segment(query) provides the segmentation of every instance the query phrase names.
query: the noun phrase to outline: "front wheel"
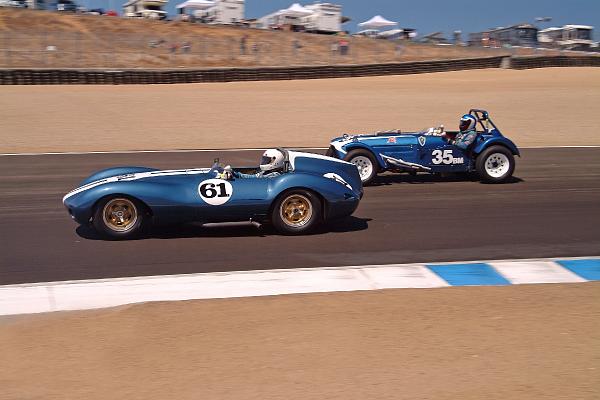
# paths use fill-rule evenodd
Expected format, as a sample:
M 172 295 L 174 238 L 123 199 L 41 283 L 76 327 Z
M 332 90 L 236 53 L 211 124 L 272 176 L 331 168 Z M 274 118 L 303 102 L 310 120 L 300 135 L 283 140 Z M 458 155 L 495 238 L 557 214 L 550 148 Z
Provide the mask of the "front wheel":
M 272 212 L 272 222 L 276 230 L 283 234 L 292 235 L 303 234 L 313 229 L 321 221 L 321 204 L 316 195 L 311 192 L 303 190 L 294 190 L 284 194 L 276 202 Z
M 112 239 L 126 239 L 131 238 L 140 233 L 144 225 L 146 215 L 142 206 L 139 202 L 133 199 L 125 197 L 109 197 L 101 201 L 96 207 L 93 218 L 93 225 L 98 232 Z
M 476 163 L 476 170 L 482 180 L 491 183 L 501 183 L 507 181 L 513 174 L 515 167 L 515 160 L 513 155 L 510 150 L 503 146 L 492 146 L 483 151 L 477 158 Z
M 372 153 L 368 151 L 360 149 L 356 149 L 349 152 L 343 159 L 355 165 L 358 169 L 360 178 L 363 185 L 367 185 L 374 179 L 377 174 L 378 170 L 378 165 L 376 160 Z

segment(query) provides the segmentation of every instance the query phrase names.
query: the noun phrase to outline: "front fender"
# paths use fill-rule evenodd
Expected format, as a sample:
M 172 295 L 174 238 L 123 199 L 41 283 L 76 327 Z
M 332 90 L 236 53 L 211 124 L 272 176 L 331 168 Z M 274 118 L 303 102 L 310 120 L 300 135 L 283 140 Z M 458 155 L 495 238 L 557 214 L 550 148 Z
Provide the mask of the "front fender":
M 88 190 L 83 191 L 65 199 L 64 203 L 72 216 L 81 224 L 88 222 L 93 215 L 95 204 L 101 199 L 107 196 L 118 195 L 123 195 L 135 198 L 144 203 L 155 217 L 160 218 L 165 217 L 164 213 L 171 209 L 173 205 L 177 205 L 179 210 L 177 217 L 186 220 L 193 217 L 193 208 L 191 203 L 187 208 L 185 203 L 186 194 L 184 189 L 181 185 L 165 183 L 141 182 L 127 181 L 129 182 L 113 182 L 97 186 Z
M 120 167 L 108 168 L 97 172 L 91 175 L 81 182 L 79 186 L 82 186 L 92 182 L 111 177 L 115 176 L 145 172 L 155 171 L 158 170 L 154 168 L 142 167 L 129 166 Z
M 346 151 L 349 152 L 353 150 L 358 149 L 365 150 L 371 153 L 375 158 L 376 159 L 380 169 L 383 170 L 387 168 L 387 164 L 386 163 L 381 156 L 379 152 L 375 151 L 374 150 L 374 149 L 362 143 L 352 143 L 346 146 Z
M 473 150 L 474 154 L 479 154 L 489 147 L 493 145 L 501 145 L 507 147 L 512 153 L 514 155 L 520 156 L 520 153 L 516 145 L 509 139 L 505 137 L 493 137 L 488 139 L 487 139 L 480 143 L 476 145 L 476 146 Z

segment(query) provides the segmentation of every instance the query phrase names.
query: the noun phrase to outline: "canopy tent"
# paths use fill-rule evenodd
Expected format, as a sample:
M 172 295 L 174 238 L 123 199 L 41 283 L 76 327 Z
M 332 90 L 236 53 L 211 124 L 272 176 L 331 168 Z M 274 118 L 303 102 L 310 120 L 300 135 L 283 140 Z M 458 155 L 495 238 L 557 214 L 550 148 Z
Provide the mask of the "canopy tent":
M 373 29 L 378 29 L 384 27 L 394 26 L 397 25 L 397 22 L 390 21 L 379 15 L 375 16 L 369 20 L 358 24 L 361 27 Z
M 277 14 L 281 16 L 298 17 L 304 17 L 313 14 L 313 11 L 310 10 L 297 3 L 293 3 L 289 8 L 280 10 Z
M 182 3 L 181 3 L 176 6 L 177 9 L 181 9 L 185 8 L 188 9 L 205 10 L 214 6 L 216 2 L 209 0 L 188 0 Z

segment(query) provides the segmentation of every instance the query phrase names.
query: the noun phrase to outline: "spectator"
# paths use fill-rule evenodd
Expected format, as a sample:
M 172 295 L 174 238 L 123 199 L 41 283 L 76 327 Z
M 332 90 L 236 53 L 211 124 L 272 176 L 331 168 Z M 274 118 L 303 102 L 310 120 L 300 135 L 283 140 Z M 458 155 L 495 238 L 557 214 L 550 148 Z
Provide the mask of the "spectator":
M 349 43 L 348 40 L 343 38 L 344 39 L 340 39 L 339 44 L 339 50 L 341 55 L 344 56 L 348 54 L 349 47 Z
M 297 55 L 299 49 L 303 47 L 297 39 L 294 39 L 292 43 L 293 56 Z
M 404 47 L 401 43 L 397 43 L 395 47 L 395 50 L 396 56 L 400 56 L 403 52 L 404 51 Z
M 247 50 L 247 35 L 243 35 L 241 39 L 240 40 L 240 55 L 245 55 Z
M 191 52 L 191 43 L 188 41 L 184 41 L 186 42 L 183 42 L 181 47 L 182 51 L 182 52 L 187 54 Z
M 331 52 L 334 57 L 338 52 L 339 47 L 337 42 L 333 42 L 330 47 Z

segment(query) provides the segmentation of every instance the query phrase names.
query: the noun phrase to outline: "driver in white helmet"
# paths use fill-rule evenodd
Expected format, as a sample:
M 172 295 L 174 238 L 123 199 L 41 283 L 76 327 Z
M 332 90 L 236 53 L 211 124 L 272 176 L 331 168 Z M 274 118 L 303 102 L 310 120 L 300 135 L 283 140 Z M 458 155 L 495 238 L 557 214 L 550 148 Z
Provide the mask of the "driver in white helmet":
M 270 178 L 278 176 L 283 173 L 285 157 L 282 151 L 277 149 L 267 149 L 262 155 L 259 172 L 255 174 L 246 174 L 238 172 L 232 170 L 230 166 L 225 167 L 225 171 L 230 173 L 234 178 Z

